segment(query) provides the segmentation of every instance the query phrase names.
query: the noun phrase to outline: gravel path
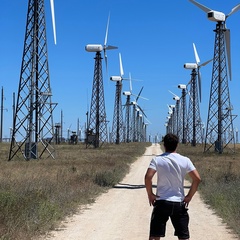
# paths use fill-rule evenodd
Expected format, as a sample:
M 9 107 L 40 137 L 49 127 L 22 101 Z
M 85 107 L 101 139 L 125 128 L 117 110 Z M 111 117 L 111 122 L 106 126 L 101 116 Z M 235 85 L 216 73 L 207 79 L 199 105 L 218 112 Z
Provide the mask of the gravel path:
M 97 239 L 102 240 L 148 240 L 149 224 L 152 209 L 149 205 L 144 184 L 144 175 L 151 159 L 154 155 L 162 153 L 158 144 L 148 147 L 144 155 L 131 165 L 131 170 L 124 180 L 115 187 L 99 197 L 94 204 L 88 205 L 77 214 L 67 219 L 62 223 L 62 227 L 50 233 L 43 239 L 70 240 L 93 240 Z M 218 217 L 202 201 L 197 192 L 189 206 L 191 240 L 224 240 L 239 239 L 234 237 Z M 173 229 L 169 220 L 167 227 L 167 231 L 165 239 L 170 240 L 177 239 L 173 234 Z M 186 181 L 186 191 L 190 183 Z

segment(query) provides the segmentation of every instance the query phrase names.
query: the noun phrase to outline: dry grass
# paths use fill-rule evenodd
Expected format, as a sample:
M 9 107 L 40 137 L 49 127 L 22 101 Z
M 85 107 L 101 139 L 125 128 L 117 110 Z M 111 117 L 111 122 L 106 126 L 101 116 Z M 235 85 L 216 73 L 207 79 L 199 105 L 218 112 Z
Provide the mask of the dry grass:
M 8 151 L 9 145 L 1 143 L 0 148 L 2 159 L 0 163 L 1 170 L 0 175 L 0 239 L 30 239 L 51 229 L 61 220 L 66 216 L 74 212 L 80 204 L 93 202 L 97 195 L 105 191 L 120 181 L 129 170 L 129 166 L 136 158 L 144 153 L 147 143 L 134 143 L 115 145 L 106 145 L 102 148 L 98 149 L 85 149 L 85 145 L 60 145 L 56 146 L 56 159 L 37 160 L 25 161 L 13 161 L 7 162 Z
M 9 145 L 1 143 L 0 148 L 1 153 L 0 168 L 0 240 L 15 239 L 30 239 L 49 230 L 54 228 L 58 222 L 68 215 L 74 212 L 79 205 L 94 201 L 97 195 L 105 191 L 123 178 L 129 169 L 129 164 L 134 161 L 136 157 L 143 154 L 148 144 L 140 143 L 134 143 L 115 145 L 107 145 L 100 149 L 85 149 L 85 145 L 58 145 L 56 151 L 56 159 L 23 161 L 16 161 L 6 162 Z M 231 154 L 203 153 L 202 146 L 193 147 L 180 144 L 177 152 L 187 155 L 191 158 L 201 174 L 202 180 L 200 187 L 201 194 L 205 201 L 213 207 L 219 216 L 240 236 L 240 201 L 240 146 L 237 146 L 237 150 L 235 154 Z
M 240 196 L 240 145 L 236 146 L 236 153 L 226 153 L 220 154 L 212 152 L 203 153 L 203 147 L 201 146 L 194 147 L 183 145 L 179 145 L 178 152 L 186 155 L 191 158 L 200 173 L 202 179 L 202 183 L 200 185 L 200 191 L 203 198 L 206 203 L 213 207 L 216 212 L 240 238 L 240 200 L 239 202 Z

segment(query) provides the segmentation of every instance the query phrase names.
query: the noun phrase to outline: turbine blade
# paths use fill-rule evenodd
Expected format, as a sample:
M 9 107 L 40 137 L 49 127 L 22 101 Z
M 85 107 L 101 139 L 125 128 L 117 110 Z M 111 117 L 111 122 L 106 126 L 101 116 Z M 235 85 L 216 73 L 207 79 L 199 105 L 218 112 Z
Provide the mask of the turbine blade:
M 120 70 L 120 75 L 121 77 L 125 74 L 124 73 L 122 62 L 121 54 L 119 52 L 119 56 Z
M 129 77 L 130 85 L 130 91 L 132 95 L 132 84 L 131 77 L 131 73 L 129 73 Z
M 193 46 L 195 58 L 197 65 L 199 64 L 200 60 L 199 56 L 197 52 L 195 44 L 193 42 Z
M 178 97 L 178 96 L 169 90 L 169 91 L 174 97 Z
M 225 34 L 226 45 L 227 57 L 228 65 L 229 79 L 232 80 L 231 64 L 231 55 L 230 40 L 230 29 L 226 29 Z
M 174 96 L 176 96 L 174 93 L 169 90 L 168 91 Z
M 147 123 L 148 122 L 150 124 L 152 124 L 148 119 L 146 116 Z
M 105 48 L 107 44 L 108 34 L 109 25 L 110 17 L 110 12 L 109 14 L 107 24 L 105 37 L 104 44 L 104 48 Z
M 109 45 L 104 48 L 107 50 L 119 49 L 117 48 L 119 47 Z
M 107 57 L 106 50 L 104 50 L 104 57 L 106 69 L 107 73 L 108 71 L 108 62 Z
M 226 17 L 227 18 L 228 17 L 240 9 L 240 4 L 239 4 L 237 5 L 236 5 Z
M 138 107 L 144 116 L 147 118 L 147 116 L 144 112 L 142 108 L 137 104 Z
M 150 99 L 140 96 L 138 97 L 145 100 L 149 100 Z M 133 94 L 130 95 L 137 97 L 139 95 Z
M 202 93 L 201 88 L 201 74 L 199 68 L 198 69 L 198 83 L 199 95 L 200 103 L 201 101 L 201 97 Z
M 191 2 L 202 10 L 207 13 L 211 11 L 211 9 L 193 0 L 188 0 Z
M 50 0 L 51 12 L 52 18 L 53 32 L 54 36 L 54 40 L 55 46 L 57 42 L 56 37 L 56 30 L 55 17 L 54 4 L 54 0 Z
M 213 60 L 214 59 L 211 59 L 205 62 L 200 65 L 199 66 L 199 67 L 207 65 L 207 64 Z
M 136 102 L 137 102 L 143 89 L 143 87 L 142 87 L 138 95 L 137 94 Z

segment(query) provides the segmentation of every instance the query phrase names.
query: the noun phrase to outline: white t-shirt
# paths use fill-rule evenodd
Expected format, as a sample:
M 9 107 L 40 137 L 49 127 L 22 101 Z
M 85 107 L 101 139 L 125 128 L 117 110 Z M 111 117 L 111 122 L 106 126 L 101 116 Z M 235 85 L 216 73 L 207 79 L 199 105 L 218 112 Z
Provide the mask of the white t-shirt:
M 177 153 L 164 153 L 158 156 L 157 156 L 151 160 L 149 167 L 157 171 L 157 190 L 156 195 L 159 196 L 156 200 L 166 200 L 170 201 L 179 202 L 183 201 L 185 196 L 184 191 L 184 179 L 187 173 L 191 172 L 191 171 L 195 170 L 195 166 L 193 164 L 190 159 Z

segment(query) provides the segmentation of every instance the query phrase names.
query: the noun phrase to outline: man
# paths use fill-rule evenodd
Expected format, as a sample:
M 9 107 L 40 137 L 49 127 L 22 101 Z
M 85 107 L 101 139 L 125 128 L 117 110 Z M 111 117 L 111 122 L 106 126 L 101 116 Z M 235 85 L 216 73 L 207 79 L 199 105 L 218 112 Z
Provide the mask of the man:
M 162 154 L 153 158 L 145 175 L 145 184 L 150 205 L 154 206 L 151 219 L 150 228 L 150 235 L 149 240 L 159 240 L 161 237 L 165 237 L 166 223 L 170 217 L 175 230 L 174 235 L 178 237 L 178 239 L 189 239 L 189 231 L 188 227 L 189 221 L 189 216 L 187 212 L 188 205 L 196 191 L 201 180 L 199 174 L 190 159 L 177 153 L 176 151 L 179 140 L 177 136 L 173 134 L 168 134 L 163 138 L 165 153 Z M 184 193 L 184 177 L 188 174 L 192 180 L 191 186 L 186 197 Z M 152 179 L 156 172 L 157 174 L 157 191 L 155 195 L 152 190 Z

